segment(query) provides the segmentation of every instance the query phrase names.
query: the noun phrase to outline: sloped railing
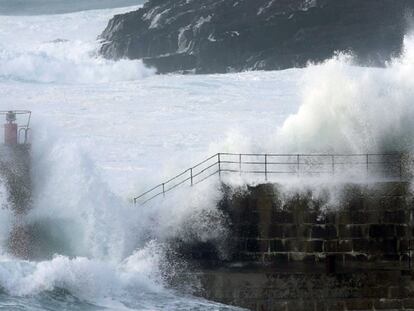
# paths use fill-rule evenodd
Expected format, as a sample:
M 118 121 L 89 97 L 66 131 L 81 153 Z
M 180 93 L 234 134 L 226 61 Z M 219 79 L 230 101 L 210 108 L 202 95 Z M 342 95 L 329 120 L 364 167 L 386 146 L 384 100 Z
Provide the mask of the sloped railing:
M 333 176 L 343 174 L 351 176 L 363 176 L 375 178 L 381 177 L 403 179 L 404 171 L 404 158 L 403 154 L 249 154 L 219 153 L 212 156 L 166 181 L 154 187 L 134 198 L 134 204 L 144 204 L 160 196 L 164 196 L 169 192 L 183 185 L 194 186 L 213 176 L 217 175 L 221 176 L 226 173 L 243 175 L 250 174 L 258 175 L 263 177 L 264 181 L 268 181 L 270 177 L 276 175 L 305 177 L 314 176 L 329 175 Z

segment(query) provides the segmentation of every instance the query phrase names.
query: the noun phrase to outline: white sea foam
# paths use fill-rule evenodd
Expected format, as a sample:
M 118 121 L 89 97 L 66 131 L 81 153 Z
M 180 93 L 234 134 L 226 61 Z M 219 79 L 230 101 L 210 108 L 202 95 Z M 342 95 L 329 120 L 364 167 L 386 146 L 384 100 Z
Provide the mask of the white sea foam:
M 384 68 L 359 68 L 352 65 L 352 57 L 340 55 L 320 65 L 311 66 L 304 71 L 304 86 L 301 91 L 302 95 L 301 105 L 297 113 L 292 115 L 287 119 L 276 133 L 274 143 L 277 149 L 293 152 L 352 152 L 356 153 L 375 152 L 391 152 L 412 151 L 414 147 L 414 127 L 412 121 L 414 117 L 414 107 L 412 103 L 414 96 L 414 84 L 411 78 L 414 68 L 414 37 L 406 36 L 404 43 L 404 54 L 391 62 Z
M 70 258 L 59 255 L 48 261 L 34 262 L 22 261 L 5 257 L 0 260 L 0 286 L 11 295 L 21 296 L 38 294 L 44 291 L 51 291 L 57 288 L 66 290 L 81 299 L 92 300 L 99 298 L 118 297 L 130 290 L 137 290 L 155 292 L 163 292 L 162 283 L 157 283 L 161 281 L 158 263 L 161 258 L 158 249 L 155 244 L 151 243 L 144 248 L 135 252 L 124 260 L 117 263 L 82 257 Z
M 220 195 L 216 179 L 191 189 L 186 187 L 169 194 L 166 200 L 152 202 L 144 207 L 132 207 L 127 199 L 216 152 L 362 152 L 410 150 L 413 145 L 412 107 L 410 103 L 414 90 L 411 79 L 414 41 L 407 36 L 405 55 L 382 69 L 353 67 L 351 58 L 342 56 L 308 68 L 274 72 L 250 72 L 238 74 L 195 76 L 156 76 L 136 61 L 112 62 L 96 57 L 96 37 L 104 27 L 110 16 L 121 10 L 104 10 L 69 14 L 60 16 L 0 17 L 0 85 L 1 109 L 32 109 L 34 114 L 33 173 L 35 183 L 32 212 L 27 216 L 27 222 L 42 228 L 39 238 L 49 242 L 59 235 L 59 249 L 50 244 L 43 256 L 51 259 L 39 262 L 27 262 L 3 257 L 0 261 L 0 284 L 9 294 L 26 295 L 61 287 L 82 298 L 103 300 L 120 295 L 130 287 L 135 292 L 156 292 L 161 289 L 162 242 L 174 237 L 218 241 L 226 232 L 220 212 L 216 208 Z M 0 234 L 4 241 L 12 221 L 7 211 L 0 210 Z M 154 238 L 158 243 L 148 244 Z
M 153 74 L 154 71 L 144 66 L 141 61 L 120 60 L 116 62 L 111 60 L 106 60 L 101 57 L 89 55 L 94 52 L 94 47 L 79 41 L 75 42 L 67 41 L 69 42 L 62 42 L 46 43 L 35 50 L 23 51 L 11 51 L 0 48 L 0 79 L 13 80 L 28 82 L 53 83 L 98 83 L 116 81 L 137 80 Z
M 8 16 L 0 16 L 0 34 L 4 40 L 0 47 L 0 79 L 30 82 L 53 83 L 97 83 L 119 81 L 137 80 L 152 75 L 154 71 L 144 66 L 141 61 L 122 60 L 118 61 L 107 60 L 97 55 L 99 43 L 96 39 L 99 32 L 103 30 L 110 17 L 115 13 L 136 9 L 137 7 L 119 9 L 83 12 L 61 15 L 39 16 L 24 16 L 20 17 Z M 21 23 L 15 23 L 17 18 Z

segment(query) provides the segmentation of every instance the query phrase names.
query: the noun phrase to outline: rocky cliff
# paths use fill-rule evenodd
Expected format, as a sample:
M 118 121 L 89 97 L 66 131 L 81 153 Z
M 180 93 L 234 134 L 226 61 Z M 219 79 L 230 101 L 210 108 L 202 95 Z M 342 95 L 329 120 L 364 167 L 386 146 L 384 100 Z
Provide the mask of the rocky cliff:
M 414 6 L 414 0 L 149 0 L 140 10 L 115 16 L 110 22 L 100 37 L 102 41 L 101 53 L 106 57 L 116 59 L 122 58 L 143 59 L 146 64 L 157 67 L 159 73 L 173 72 L 218 73 L 248 70 L 274 70 L 306 65 L 310 61 L 318 62 L 331 57 L 337 51 L 351 51 L 359 62 L 369 65 L 381 65 L 392 56 L 400 53 L 408 19 Z

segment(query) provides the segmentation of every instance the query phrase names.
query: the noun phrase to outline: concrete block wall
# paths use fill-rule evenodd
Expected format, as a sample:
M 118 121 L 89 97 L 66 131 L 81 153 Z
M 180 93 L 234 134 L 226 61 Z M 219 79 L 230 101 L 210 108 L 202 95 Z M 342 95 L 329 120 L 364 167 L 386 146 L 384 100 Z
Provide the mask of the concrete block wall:
M 348 273 L 341 273 L 329 275 L 317 272 L 309 273 L 301 273 L 293 271 L 276 272 L 257 270 L 240 270 L 229 269 L 225 270 L 217 270 L 203 271 L 200 275 L 204 289 L 203 296 L 209 299 L 243 307 L 252 310 L 269 311 L 292 311 L 309 310 L 313 311 L 350 310 L 414 310 L 414 301 L 410 275 L 403 275 L 397 271 L 372 271 Z
M 0 179 L 1 191 L 0 196 L 3 196 L 2 208 L 9 208 L 13 213 L 13 218 L 14 225 L 7 240 L 7 244 L 10 252 L 17 257 L 26 259 L 31 258 L 31 249 L 33 248 L 32 237 L 24 225 L 24 218 L 31 208 L 32 191 L 31 170 L 30 145 L 20 145 L 12 146 L 0 145 Z
M 239 190 L 224 186 L 225 192 L 219 207 L 228 215 L 232 233 L 228 242 L 230 256 L 224 260 L 217 257 L 213 246 L 204 244 L 187 248 L 189 252 L 194 251 L 196 262 L 211 262 L 198 271 L 203 290 L 199 294 L 206 298 L 255 310 L 280 310 L 284 311 L 299 310 L 414 310 L 414 286 L 411 265 L 411 248 L 414 244 L 414 202 L 410 192 L 410 184 L 405 182 L 383 182 L 367 184 L 335 184 L 335 200 L 331 200 L 333 193 L 328 189 L 303 189 L 296 191 L 288 190 L 280 185 L 266 184 L 245 188 Z
M 12 146 L 0 145 L 0 182 L 3 183 L 7 191 L 7 202 L 8 208 L 12 209 L 15 214 L 24 214 L 30 207 L 31 194 L 32 192 L 31 176 L 30 169 L 31 171 L 30 145 L 20 145 Z
M 223 208 L 229 212 L 233 233 L 233 260 L 279 263 L 294 262 L 319 262 L 334 257 L 336 262 L 366 264 L 373 266 L 388 264 L 394 267 L 408 268 L 410 257 L 410 245 L 414 246 L 413 227 L 414 206 L 409 190 L 409 184 L 401 182 L 387 182 L 364 185 L 360 184 L 345 184 L 340 186 L 339 199 L 334 203 L 329 203 L 329 198 L 325 201 L 310 191 L 282 194 L 277 185 L 268 184 L 249 188 L 248 191 L 234 192 L 231 197 L 227 196 L 222 203 Z

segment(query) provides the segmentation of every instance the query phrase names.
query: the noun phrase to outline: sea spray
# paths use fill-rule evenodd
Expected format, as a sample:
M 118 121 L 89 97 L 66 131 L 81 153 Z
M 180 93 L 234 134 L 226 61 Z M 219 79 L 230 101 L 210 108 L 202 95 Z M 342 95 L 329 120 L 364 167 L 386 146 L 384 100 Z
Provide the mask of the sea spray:
M 107 297 L 120 297 L 134 291 L 156 292 L 169 293 L 164 287 L 168 284 L 190 293 L 198 288 L 197 278 L 189 276 L 184 278 L 189 268 L 175 252 L 173 243 L 178 240 L 184 242 L 211 241 L 219 247 L 228 233 L 223 213 L 216 208 L 220 197 L 219 185 L 214 180 L 190 191 L 184 188 L 172 195 L 169 200 L 145 206 L 134 206 L 115 195 L 102 180 L 99 171 L 85 153 L 61 132 L 48 126 L 44 127 L 35 124 L 32 145 L 33 204 L 33 208 L 24 217 L 25 230 L 31 237 L 30 261 L 25 261 L 15 258 L 5 252 L 5 256 L 0 263 L 0 285 L 8 294 L 20 296 L 33 295 L 62 289 L 79 298 L 91 301 Z M 222 244 L 221 253 L 225 256 L 226 250 Z M 8 225 L 8 217 L 0 219 Z M 184 284 L 177 283 L 177 279 L 185 280 Z
M 32 146 L 32 172 L 34 181 L 33 208 L 27 218 L 35 223 L 42 222 L 51 223 L 60 221 L 62 233 L 71 231 L 65 229 L 64 222 L 73 229 L 67 237 L 71 250 L 76 249 L 75 253 L 100 258 L 122 258 L 130 254 L 138 247 L 143 247 L 148 240 L 155 239 L 164 242 L 171 238 L 190 236 L 195 234 L 202 240 L 221 237 L 224 233 L 222 224 L 218 221 L 222 215 L 216 206 L 221 197 L 220 184 L 213 179 L 192 189 L 184 188 L 172 193 L 166 201 L 155 201 L 143 206 L 134 205 L 113 193 L 103 179 L 98 168 L 82 149 L 74 144 L 61 132 L 48 128 L 37 127 Z
M 36 139 L 34 138 L 32 154 L 33 160 L 32 167 L 34 184 L 33 199 L 33 209 L 28 216 L 32 223 L 47 223 L 59 222 L 70 227 L 60 226 L 61 234 L 70 233 L 66 236 L 70 252 L 79 255 L 100 258 L 122 258 L 124 254 L 123 245 L 124 238 L 122 229 L 122 212 L 126 213 L 127 208 L 120 199 L 113 195 L 104 182 L 102 182 L 96 169 L 93 164 L 88 158 L 77 146 L 66 141 L 62 138 L 54 142 L 42 141 L 41 128 Z M 52 230 L 55 226 L 47 226 Z
M 93 52 L 95 45 L 82 42 L 61 41 L 63 42 L 55 42 L 43 43 L 35 49 L 23 51 L 2 49 L 0 45 L 0 79 L 14 80 L 25 82 L 50 83 L 73 83 L 110 82 L 142 79 L 153 74 L 153 70 L 145 67 L 141 61 L 137 61 L 121 60 L 116 62 L 104 59 L 98 56 L 92 56 L 88 55 Z
M 216 152 L 318 152 L 374 149 L 384 144 L 368 137 L 382 137 L 367 120 L 374 124 L 375 117 L 354 118 L 361 113 L 370 113 L 365 104 L 371 94 L 393 92 L 386 87 L 390 67 L 408 73 L 393 82 L 410 85 L 408 66 L 397 60 L 384 69 L 354 67 L 349 59 L 341 57 L 323 64 L 280 72 L 253 72 L 225 75 L 193 76 L 159 76 L 141 80 L 134 69 L 125 69 L 126 63 L 134 67 L 134 62 L 127 61 L 115 71 L 107 70 L 108 63 L 94 56 L 90 44 L 80 44 L 72 34 L 85 35 L 79 28 L 68 34 L 66 26 L 91 21 L 76 14 L 70 16 L 38 17 L 50 32 L 47 36 L 37 37 L 35 28 L 31 35 L 21 36 L 37 21 L 27 18 L 2 20 L 3 29 L 13 29 L 1 37 L 6 56 L 16 67 L 10 68 L 0 81 L 3 108 L 15 107 L 32 109 L 39 123 L 49 124 L 53 118 L 61 131 L 49 126 L 45 131 L 49 136 L 42 137 L 42 128 L 34 126 L 35 139 L 33 145 L 36 207 L 27 220 L 38 227 L 38 241 L 54 242 L 57 235 L 63 240 L 58 248 L 49 243 L 50 248 L 41 253 L 44 258 L 40 262 L 7 258 L 0 262 L 0 282 L 10 295 L 33 294 L 36 299 L 51 294 L 72 291 L 83 299 L 130 300 L 139 301 L 138 309 L 145 310 L 178 308 L 159 287 L 163 280 L 159 275 L 159 265 L 164 266 L 164 257 L 147 250 L 149 245 L 155 244 L 156 253 L 161 254 L 164 242 L 175 237 L 205 241 L 219 239 L 226 228 L 215 225 L 224 221 L 216 207 L 221 195 L 216 182 L 195 188 L 186 187 L 146 206 L 132 207 L 126 200 L 126 192 L 134 195 L 154 184 L 167 178 Z M 304 103 L 310 95 L 310 120 L 305 117 L 280 125 L 288 112 L 294 114 L 298 103 Z M 302 102 L 296 96 L 299 75 L 305 75 Z M 394 121 L 399 119 L 394 113 L 404 116 L 403 107 L 395 111 L 388 106 L 379 115 L 390 113 Z M 107 272 L 107 276 L 96 276 L 102 287 L 89 283 L 95 274 Z M 132 268 L 128 258 L 136 256 L 140 257 L 138 268 Z M 27 57 L 27 64 L 39 64 L 29 69 L 24 68 L 18 63 Z M 4 42 L 21 42 L 20 48 L 4 46 Z M 374 86 L 374 92 L 359 90 L 361 82 L 365 86 Z M 208 153 L 206 146 L 216 139 L 219 143 Z M 1 223 L 9 224 L 6 210 L 0 217 Z M 313 125 L 319 118 L 335 122 L 323 122 L 320 128 Z M 221 145 L 227 129 L 231 131 L 228 142 Z M 359 94 L 366 99 L 360 108 L 358 102 Z M 385 83 L 381 88 L 376 86 L 377 72 L 379 80 Z M 130 291 L 120 299 L 117 295 L 132 287 Z M 182 305 L 190 309 L 191 302 L 187 299 Z M 121 273 L 136 280 L 122 280 Z M 353 137 L 368 136 L 353 143 Z M 27 286 L 35 280 L 42 280 L 35 286 Z M 97 33 L 81 41 L 94 40 Z M 63 53 L 67 48 L 70 53 L 69 59 Z M 324 105 L 316 106 L 320 99 L 324 99 Z M 15 30 L 21 22 L 23 31 Z M 171 300 L 178 301 L 178 296 L 172 295 Z M 318 132 L 328 137 L 319 139 Z M 386 131 L 389 122 L 381 125 Z M 378 107 L 371 105 L 373 111 L 379 111 Z M 326 113 L 327 107 L 332 107 L 331 113 Z M 76 288 L 76 282 L 86 280 Z M 363 77 L 372 81 L 365 84 Z M 310 121 L 311 125 L 299 130 Z M 317 89 L 323 93 L 318 98 Z M 15 36 L 21 40 L 9 40 Z
M 414 144 L 414 127 L 412 121 L 414 117 L 414 107 L 412 103 L 414 96 L 414 85 L 411 77 L 414 70 L 414 60 L 413 56 L 414 40 L 413 36 L 407 36 L 404 41 L 404 51 L 401 57 L 395 59 L 384 68 L 359 68 L 352 65 L 352 57 L 345 55 L 340 55 L 319 65 L 310 65 L 305 72 L 301 105 L 297 113 L 290 116 L 277 131 L 274 137 L 272 149 L 288 152 L 336 152 L 357 153 L 408 152 L 413 150 Z
M 304 69 L 295 69 L 295 73 L 300 72 L 295 88 L 288 88 L 286 96 L 294 92 L 299 96 L 291 98 L 290 107 L 294 109 L 281 122 L 279 114 L 275 114 L 275 121 L 273 127 L 267 126 L 267 131 L 255 131 L 241 123 L 228 128 L 218 139 L 212 139 L 208 154 L 220 152 L 265 153 L 350 153 L 405 152 L 412 151 L 414 144 L 414 127 L 412 121 L 414 114 L 414 107 L 412 103 L 414 91 L 412 75 L 414 71 L 414 35 L 406 35 L 402 54 L 391 61 L 383 68 L 362 67 L 355 65 L 352 54 L 339 53 L 333 58 L 317 64 L 310 64 Z M 275 78 L 274 85 L 275 90 L 285 90 L 283 82 Z M 277 76 L 291 76 L 294 72 L 282 71 Z M 274 106 L 279 104 L 280 98 L 275 98 Z
M 122 12 L 129 9 L 122 9 L 82 12 L 62 15 L 38 16 L 29 16 L 21 17 L 31 26 L 23 25 L 15 25 L 13 16 L 0 16 L 0 25 L 4 30 L 2 34 L 3 40 L 0 44 L 0 80 L 42 83 L 97 83 L 138 80 L 153 75 L 155 70 L 148 68 L 139 60 L 128 60 L 112 61 L 99 56 L 97 52 L 100 44 L 96 39 L 97 34 L 104 26 L 109 18 L 116 12 Z M 59 32 L 51 26 L 50 20 L 55 20 L 59 24 Z M 14 40 L 18 31 L 21 40 Z M 131 11 L 138 7 L 130 7 Z M 96 23 L 90 22 L 91 17 Z
M 0 257 L 7 253 L 8 249 L 7 248 L 8 238 L 12 228 L 14 220 L 14 216 L 12 211 L 9 207 L 7 190 L 3 178 L 0 178 Z
M 65 256 L 59 255 L 48 261 L 32 262 L 22 261 L 14 259 L 2 258 L 0 262 L 0 284 L 2 288 L 12 295 L 22 296 L 38 294 L 44 291 L 51 291 L 57 288 L 67 290 L 78 298 L 91 300 L 108 297 L 118 297 L 128 290 L 145 290 L 155 292 L 162 292 L 163 288 L 159 274 L 158 265 L 160 259 L 156 244 L 149 243 L 145 248 L 138 250 L 124 260 L 117 263 L 82 257 L 69 258 Z
M 49 308 L 79 310 L 91 310 L 107 306 L 110 310 L 133 309 L 143 310 L 176 309 L 222 310 L 231 309 L 165 289 L 164 282 L 170 275 L 179 274 L 181 268 L 164 253 L 169 240 L 179 237 L 185 240 L 199 239 L 203 241 L 218 240 L 225 231 L 219 226 L 221 214 L 215 209 L 220 193 L 215 181 L 209 189 L 199 188 L 190 196 L 185 188 L 159 206 L 133 207 L 124 192 L 146 187 L 154 180 L 159 181 L 159 157 L 163 153 L 165 166 L 169 164 L 165 154 L 172 155 L 177 148 L 192 150 L 194 141 L 199 137 L 197 132 L 188 140 L 189 128 L 177 126 L 170 113 L 191 112 L 203 117 L 205 107 L 221 117 L 223 103 L 234 105 L 231 89 L 223 101 L 221 91 L 217 93 L 218 102 L 210 106 L 210 95 L 226 86 L 219 76 L 206 83 L 203 78 L 175 77 L 154 77 L 141 80 L 139 61 L 111 62 L 101 59 L 94 54 L 99 25 L 117 12 L 110 11 L 54 16 L 20 17 L 0 17 L 2 45 L 5 66 L 0 82 L 3 109 L 20 108 L 33 110 L 34 119 L 32 149 L 34 186 L 33 209 L 25 221 L 34 235 L 34 246 L 38 251 L 35 259 L 25 261 L 6 254 L 0 259 L 0 305 L 23 305 L 28 308 Z M 198 142 L 199 150 L 204 149 L 211 136 L 206 128 L 205 140 Z M 170 168 L 174 172 L 188 158 Z M 7 225 L 11 223 L 6 216 L 0 220 Z M 187 120 L 196 125 L 192 118 L 179 118 Z M 158 153 L 160 146 L 168 149 Z M 161 121 L 164 126 L 154 126 Z M 159 143 L 162 136 L 166 141 Z M 166 117 L 172 122 L 164 122 Z

